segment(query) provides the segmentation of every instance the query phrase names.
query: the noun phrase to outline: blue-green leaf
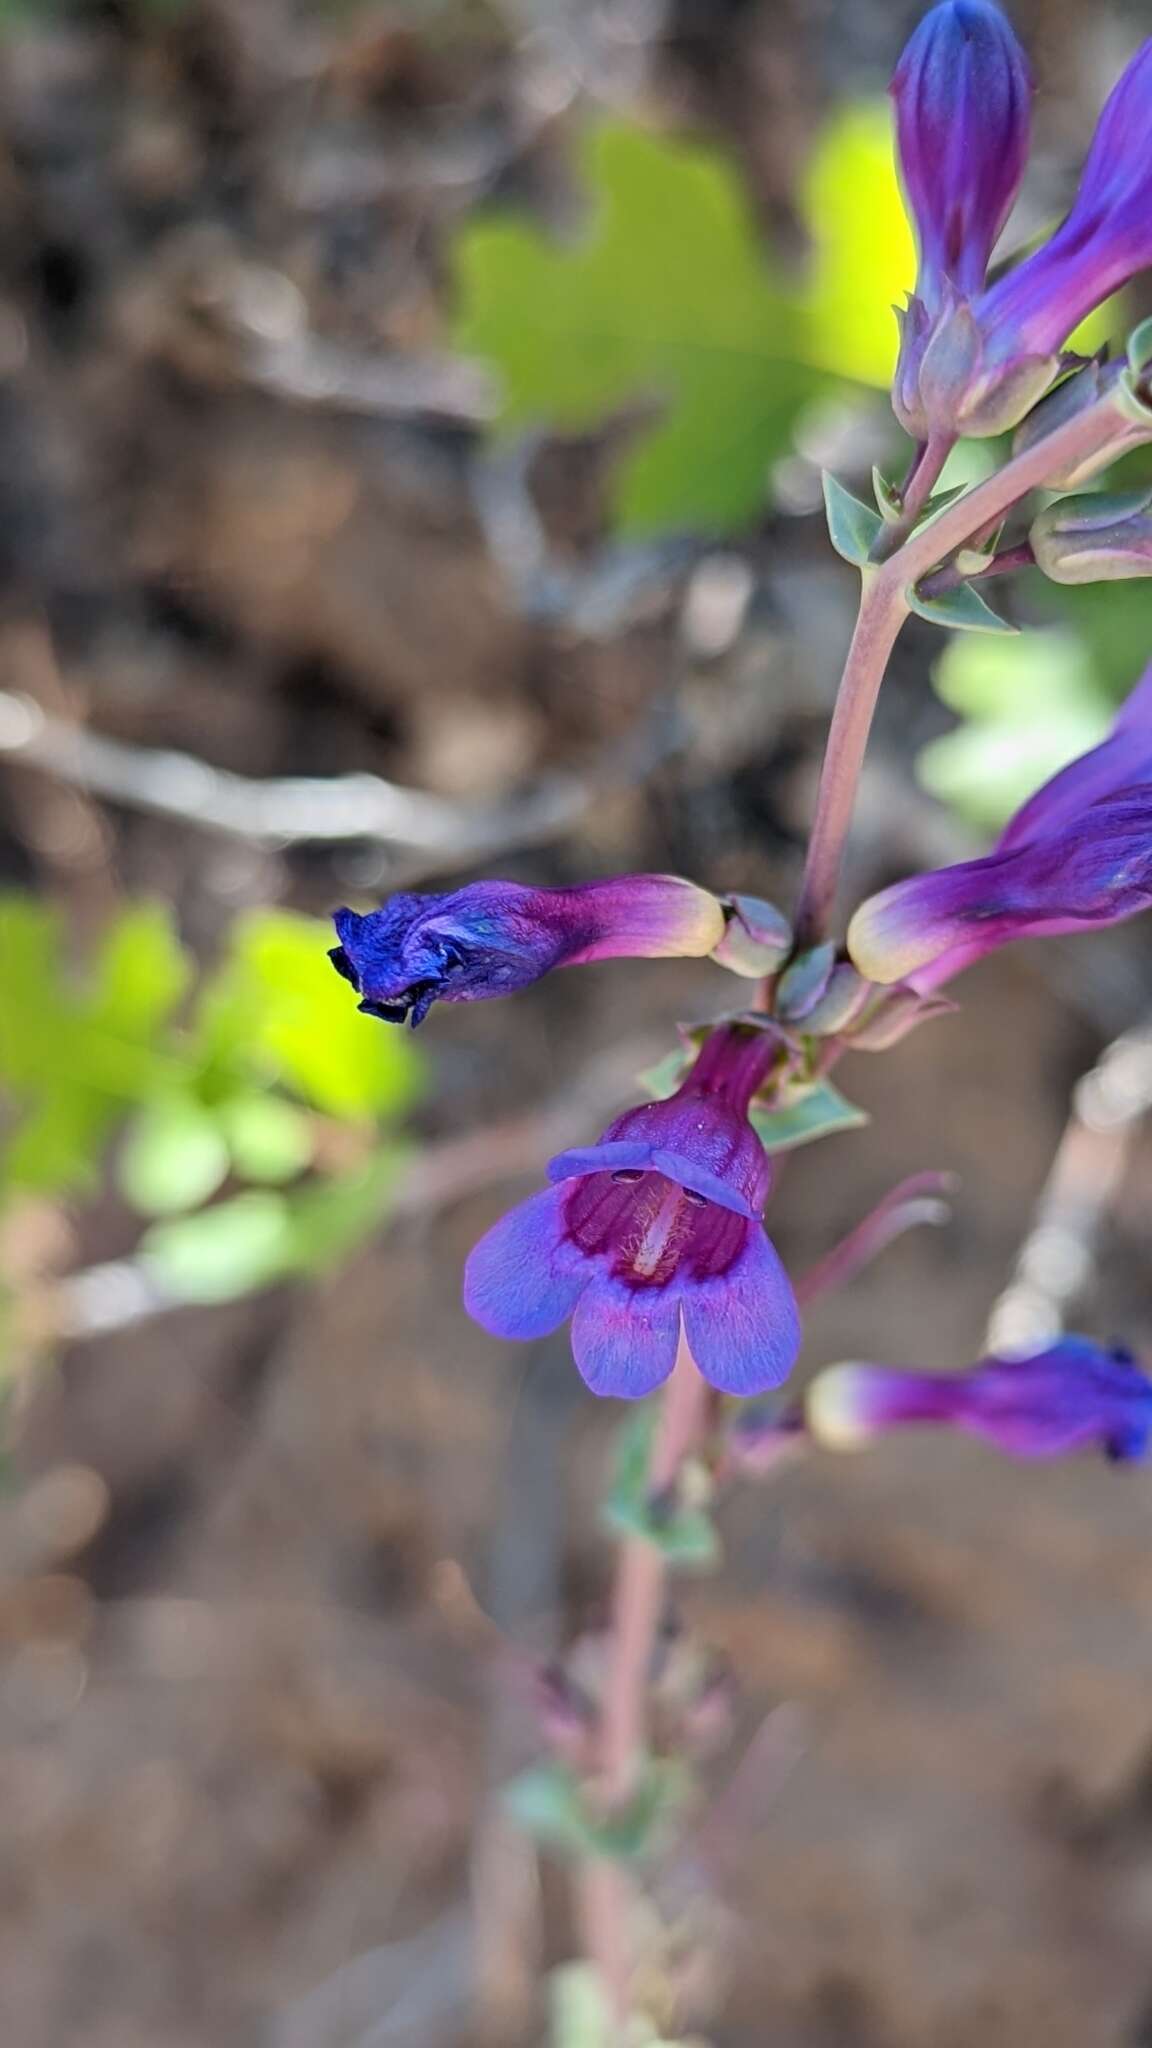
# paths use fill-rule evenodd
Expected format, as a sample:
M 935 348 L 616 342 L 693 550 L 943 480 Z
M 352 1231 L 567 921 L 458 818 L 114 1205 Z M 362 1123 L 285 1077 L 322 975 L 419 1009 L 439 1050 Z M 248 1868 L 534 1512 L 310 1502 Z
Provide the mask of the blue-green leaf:
M 846 1100 L 829 1081 L 819 1080 L 786 1106 L 768 1109 L 753 1104 L 749 1114 L 754 1128 L 769 1154 L 791 1150 L 824 1137 L 859 1128 L 869 1121 L 867 1114 Z
M 1018 629 L 993 611 L 971 584 L 964 583 L 954 590 L 932 598 L 922 597 L 913 586 L 906 591 L 906 599 L 911 610 L 928 621 L 955 630 L 1014 635 Z
M 882 516 L 853 496 L 830 471 L 825 471 L 822 478 L 828 530 L 833 547 L 845 560 L 862 569 L 868 564 L 872 548 L 884 524 Z

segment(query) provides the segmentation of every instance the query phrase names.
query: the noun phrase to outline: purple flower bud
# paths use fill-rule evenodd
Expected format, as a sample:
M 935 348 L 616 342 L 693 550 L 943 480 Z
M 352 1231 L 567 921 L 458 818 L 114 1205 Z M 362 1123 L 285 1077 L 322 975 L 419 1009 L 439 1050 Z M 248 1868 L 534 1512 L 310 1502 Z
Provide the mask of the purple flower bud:
M 705 956 L 724 938 L 725 918 L 718 900 L 692 883 L 673 876 L 634 875 L 567 889 L 538 889 L 511 882 L 481 881 L 446 895 L 396 895 L 379 910 L 364 915 L 342 908 L 333 915 L 340 944 L 328 956 L 361 997 L 360 1009 L 386 1021 L 420 1023 L 435 1000 L 470 1001 L 511 994 L 537 980 L 552 968 L 615 957 Z
M 947 287 L 967 298 L 982 290 L 989 260 L 1018 192 L 1028 154 L 1032 82 L 1024 52 L 1001 9 L 985 0 L 944 0 L 923 18 L 904 50 L 890 87 L 895 107 L 898 158 L 906 200 L 917 237 L 919 258 L 915 297 L 931 317 L 943 308 Z
M 788 1376 L 800 1343 L 799 1321 L 790 1283 L 760 1221 L 773 1177 L 768 1159 L 746 1116 L 748 1104 L 776 1055 L 774 1034 L 732 1027 L 712 1033 L 676 1096 L 628 1111 L 609 1126 L 596 1146 L 562 1153 L 548 1167 L 553 1186 L 512 1210 L 476 1245 L 465 1267 L 465 1303 L 472 1316 L 494 1335 L 521 1340 L 543 1336 L 571 1317 L 575 1362 L 594 1393 L 628 1399 L 643 1397 L 673 1371 L 681 1329 L 702 1375 L 721 1391 L 743 1394 L 765 1391 Z
M 1152 492 L 1145 490 L 1125 493 L 1097 494 L 1063 498 L 1045 508 L 1031 525 L 1030 540 L 1036 562 L 1046 576 L 1061 584 L 1078 584 L 1106 580 L 1122 580 L 1152 575 Z
M 806 1417 L 813 1437 L 833 1449 L 854 1449 L 889 1431 L 913 1425 L 945 1426 L 985 1439 L 1005 1454 L 1022 1460 L 1051 1458 L 1086 1449 L 1098 1449 L 1115 1462 L 1145 1458 L 1152 1438 L 1152 1383 L 1127 1351 L 1102 1347 L 1083 1337 L 1068 1336 L 1033 1357 L 1010 1359 L 989 1356 L 963 1375 L 945 1376 L 902 1371 L 869 1364 L 843 1364 L 816 1375 L 806 1397 Z
M 901 347 L 893 393 L 896 415 L 917 439 L 958 430 L 959 417 L 979 379 L 981 339 L 967 305 L 982 290 L 991 254 L 1019 190 L 1029 146 L 1031 79 L 1024 53 L 1001 9 L 985 0 L 944 0 L 924 17 L 905 49 L 892 80 L 898 159 L 906 202 L 916 234 L 919 258 L 915 291 L 901 320 Z
M 992 854 L 903 881 L 867 900 L 856 912 L 848 928 L 848 948 L 860 971 L 877 983 L 907 982 L 925 994 L 989 952 L 1021 936 L 1061 934 L 1116 923 L 1152 906 L 1152 667 L 1119 713 L 1109 737 L 1045 784 L 1009 822 Z
M 1059 349 L 1084 317 L 1152 261 L 1152 155 L 1148 139 L 1152 124 L 1152 39 L 1143 45 L 1117 83 L 1101 114 L 1072 209 L 1057 234 L 991 287 L 975 308 L 991 359 L 1003 365 L 1022 356 L 1046 356 Z

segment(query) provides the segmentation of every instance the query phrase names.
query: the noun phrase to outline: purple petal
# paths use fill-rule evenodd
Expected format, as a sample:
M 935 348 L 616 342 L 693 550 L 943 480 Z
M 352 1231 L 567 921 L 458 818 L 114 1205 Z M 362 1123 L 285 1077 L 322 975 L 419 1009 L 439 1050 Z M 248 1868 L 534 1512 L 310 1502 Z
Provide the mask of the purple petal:
M 1049 780 L 1013 815 L 997 843 L 996 852 L 1012 850 L 1042 836 L 1053 835 L 1074 826 L 1088 805 L 1147 779 L 1152 782 L 1152 665 L 1135 686 L 1115 720 L 1111 732 L 1101 744 L 1079 757 Z
M 759 1214 L 740 1192 L 690 1159 L 641 1142 L 620 1140 L 586 1148 L 573 1148 L 552 1158 L 547 1167 L 549 1178 L 555 1182 L 605 1171 L 628 1171 L 655 1172 L 727 1210 L 750 1218 Z
M 981 324 L 997 353 L 1048 354 L 1061 347 L 1081 318 L 1152 261 L 1152 155 L 1147 144 L 1152 121 L 1152 43 L 1146 41 L 1123 74 L 1102 111 L 1073 208 L 1055 236 L 985 293 L 977 305 Z
M 1152 787 L 1151 783 L 1096 802 L 1056 834 L 900 883 L 863 903 L 850 923 L 847 942 L 854 962 L 867 977 L 881 984 L 911 979 L 917 987 L 937 986 L 944 976 L 1012 940 L 1031 935 L 1054 935 L 1115 923 L 1152 906 Z
M 555 915 L 567 921 L 565 965 L 618 957 L 705 956 L 725 937 L 725 915 L 718 900 L 707 891 L 680 877 L 642 874 L 619 877 L 564 891 L 536 892 L 539 897 L 551 896 L 555 902 Z
M 700 1281 L 684 1280 L 682 1302 L 686 1339 L 702 1376 L 721 1392 L 745 1396 L 758 1394 L 781 1384 L 789 1375 L 801 1345 L 801 1326 L 792 1287 L 778 1255 L 762 1228 L 755 1224 L 748 1230 L 745 1247 L 725 1274 Z
M 563 1196 L 555 1189 L 537 1193 L 502 1217 L 473 1248 L 465 1265 L 464 1300 L 469 1314 L 493 1335 L 520 1340 L 540 1337 L 557 1328 L 571 1314 L 592 1270 L 576 1248 L 565 1240 L 563 1221 Z
M 1001 9 L 982 0 L 945 0 L 923 18 L 904 51 L 892 82 L 900 170 L 921 253 L 916 292 L 931 313 L 939 309 L 945 280 L 967 295 L 983 288 L 989 258 L 1019 189 L 1028 151 L 1031 79 L 1025 55 Z
M 680 1323 L 679 1291 L 673 1286 L 661 1288 L 635 1288 L 598 1270 L 581 1296 L 573 1318 L 571 1338 L 575 1363 L 593 1394 L 629 1400 L 649 1395 L 669 1377 L 676 1360 Z

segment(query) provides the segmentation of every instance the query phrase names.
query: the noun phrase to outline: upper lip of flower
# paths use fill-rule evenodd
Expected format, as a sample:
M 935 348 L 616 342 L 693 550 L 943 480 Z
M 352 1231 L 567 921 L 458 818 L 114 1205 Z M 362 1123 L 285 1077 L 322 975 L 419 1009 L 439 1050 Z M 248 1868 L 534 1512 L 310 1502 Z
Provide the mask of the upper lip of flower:
M 362 976 L 343 944 L 328 950 L 328 957 L 335 969 L 361 997 L 358 1007 L 361 1012 L 387 1022 L 402 1024 L 410 1020 L 414 1026 L 420 1023 L 441 991 L 445 975 L 462 962 L 463 956 L 448 940 L 437 943 L 441 957 L 436 971 L 410 978 L 398 974 L 392 986 L 382 988 L 377 981 L 369 994 L 365 994 Z

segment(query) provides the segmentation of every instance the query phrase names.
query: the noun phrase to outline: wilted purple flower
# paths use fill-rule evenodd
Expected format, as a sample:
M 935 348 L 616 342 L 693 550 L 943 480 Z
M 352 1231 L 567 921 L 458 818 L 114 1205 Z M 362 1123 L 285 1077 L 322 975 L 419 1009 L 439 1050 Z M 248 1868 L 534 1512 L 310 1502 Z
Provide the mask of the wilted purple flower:
M 985 954 L 1019 937 L 1073 932 L 1116 923 L 1152 906 L 1152 671 L 1150 667 L 1122 709 L 1107 739 L 1054 776 L 1013 816 L 990 855 L 903 881 L 865 901 L 849 923 L 848 948 L 861 973 L 877 983 L 907 982 L 922 992 L 930 991 Z
M 612 1123 L 595 1146 L 560 1154 L 548 1167 L 553 1186 L 510 1211 L 475 1247 L 465 1267 L 465 1303 L 473 1317 L 495 1335 L 517 1340 L 541 1337 L 571 1317 L 575 1362 L 594 1393 L 628 1399 L 646 1396 L 672 1373 L 681 1328 L 702 1375 L 721 1391 L 750 1395 L 781 1383 L 792 1367 L 801 1338 L 792 1287 L 760 1221 L 773 1178 L 768 1158 L 745 1113 L 777 1051 L 772 1033 L 728 1027 L 712 1033 L 676 1096 L 631 1110 Z
M 1142 48 L 1118 82 L 1101 115 L 1073 208 L 1051 239 L 989 287 L 984 280 L 988 259 L 1016 194 L 1027 154 L 1029 75 L 1023 54 L 1003 14 L 983 0 L 957 0 L 932 10 L 912 37 L 893 79 L 900 167 L 921 253 L 916 288 L 902 323 L 902 344 L 892 398 L 897 415 L 916 439 L 995 434 L 1018 423 L 1060 373 L 1060 350 L 1083 317 L 1152 260 L 1152 163 L 1146 142 L 1152 118 L 1152 41 Z
M 813 1437 L 833 1448 L 855 1448 L 891 1430 L 912 1425 L 942 1425 L 984 1438 L 1009 1456 L 1024 1459 L 1050 1458 L 1085 1449 L 1100 1449 L 1113 1461 L 1139 1460 L 1147 1455 L 1152 1434 L 1152 1383 L 1127 1350 L 1102 1347 L 1083 1337 L 1067 1336 L 1035 1356 L 1011 1359 L 988 1356 L 967 1373 L 951 1377 L 903 1371 L 870 1364 L 844 1364 L 819 1373 L 806 1394 L 806 1418 Z
M 378 910 L 362 915 L 345 908 L 334 913 L 339 944 L 328 956 L 361 997 L 360 1009 L 386 1021 L 420 1023 L 435 1000 L 470 1001 L 513 994 L 553 968 L 615 957 L 704 956 L 720 943 L 725 931 L 725 914 L 717 898 L 688 881 L 664 875 L 632 875 L 566 889 L 533 888 L 511 882 L 484 880 L 442 895 L 397 894 Z

